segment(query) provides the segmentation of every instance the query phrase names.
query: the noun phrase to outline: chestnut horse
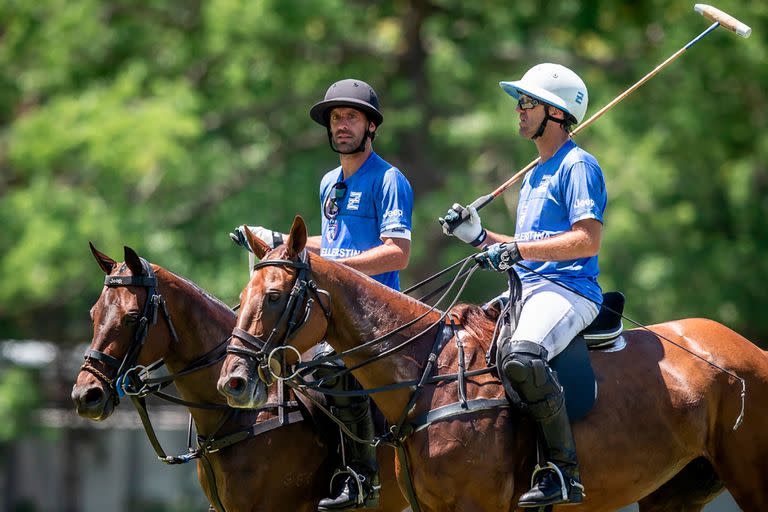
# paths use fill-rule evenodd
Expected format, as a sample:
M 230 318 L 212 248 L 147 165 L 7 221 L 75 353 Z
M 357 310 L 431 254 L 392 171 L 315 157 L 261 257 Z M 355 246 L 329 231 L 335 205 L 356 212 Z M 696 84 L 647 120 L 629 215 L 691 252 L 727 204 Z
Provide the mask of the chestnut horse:
M 586 497 L 582 504 L 568 507 L 573 511 L 610 512 L 639 500 L 643 510 L 698 510 L 725 486 L 744 511 L 768 511 L 768 414 L 768 355 L 745 338 L 717 322 L 704 319 L 682 319 L 624 333 L 626 348 L 610 353 L 590 353 L 600 393 L 593 409 L 573 427 Z M 256 339 L 271 332 L 266 346 L 287 329 L 281 320 L 292 287 L 307 286 L 307 296 L 321 300 L 318 289 L 330 296 L 323 308 L 312 308 L 302 327 L 294 330 L 288 342 L 300 352 L 324 338 L 340 353 L 364 388 L 373 390 L 398 381 L 420 380 L 433 345 L 441 314 L 426 305 L 379 284 L 355 270 L 305 252 L 307 234 L 303 219 L 296 217 L 285 245 L 274 250 L 259 264 L 244 292 L 236 326 Z M 402 465 L 407 464 L 421 511 L 514 511 L 519 495 L 527 490 L 536 458 L 534 422 L 512 408 L 498 408 L 437 420 L 405 439 L 406 460 L 398 459 L 398 476 L 402 489 L 407 489 Z M 264 383 L 258 380 L 252 361 L 230 352 L 225 360 L 218 386 L 233 407 L 254 407 L 264 400 Z M 477 306 L 460 305 L 452 311 L 461 324 L 467 371 L 483 369 L 495 323 Z M 428 411 L 457 402 L 458 382 L 428 381 L 407 415 L 410 420 L 423 417 Z M 391 425 L 396 425 L 410 401 L 411 387 L 371 395 Z M 506 396 L 498 379 L 484 372 L 466 379 L 466 398 L 494 400 Z M 459 359 L 456 342 L 443 343 L 434 366 L 440 374 L 456 373 Z M 249 243 L 258 257 L 264 257 L 270 248 L 248 233 Z M 691 486 L 691 500 L 676 495 L 687 480 Z M 381 342 L 347 354 L 341 353 L 378 338 Z M 243 340 L 233 336 L 229 346 L 244 348 Z M 733 428 L 744 404 L 743 424 Z M 746 383 L 746 397 L 741 401 L 742 383 Z M 412 343 L 398 346 L 418 334 Z M 386 351 L 389 357 L 373 359 Z M 392 336 L 383 336 L 405 325 Z
M 109 282 L 91 311 L 94 328 L 91 349 L 73 387 L 72 397 L 81 416 L 95 420 L 105 420 L 116 406 L 115 390 L 116 364 L 106 364 L 112 358 L 119 363 L 132 349 L 141 313 L 148 298 L 148 285 L 155 283 L 155 293 L 165 301 L 168 315 L 157 314 L 157 324 L 148 327 L 135 363 L 143 366 L 162 358 L 172 374 L 183 372 L 174 382 L 183 400 L 200 404 L 220 404 L 218 410 L 189 407 L 198 433 L 222 440 L 233 433 L 264 425 L 277 416 L 273 409 L 260 411 L 239 410 L 227 419 L 225 415 L 233 413 L 215 388 L 221 368 L 221 358 L 205 358 L 207 354 L 216 354 L 218 346 L 227 339 L 235 324 L 235 314 L 230 308 L 192 283 L 156 265 L 150 265 L 129 248 L 125 247 L 125 264 L 117 263 L 91 246 L 92 251 Z M 297 511 L 314 511 L 318 501 L 328 493 L 329 476 L 337 464 L 338 429 L 323 433 L 319 425 L 328 428 L 324 423 L 298 420 L 214 451 L 203 452 L 203 460 L 198 461 L 198 479 L 210 502 L 216 504 L 216 495 L 227 512 L 286 510 Z M 392 458 L 387 451 L 381 454 L 382 488 L 382 510 L 393 512 L 402 510 L 408 506 L 396 485 Z M 215 492 L 207 478 L 203 464 L 210 464 L 214 478 Z M 270 402 L 278 402 L 274 394 L 269 397 Z M 194 370 L 185 374 L 191 364 Z

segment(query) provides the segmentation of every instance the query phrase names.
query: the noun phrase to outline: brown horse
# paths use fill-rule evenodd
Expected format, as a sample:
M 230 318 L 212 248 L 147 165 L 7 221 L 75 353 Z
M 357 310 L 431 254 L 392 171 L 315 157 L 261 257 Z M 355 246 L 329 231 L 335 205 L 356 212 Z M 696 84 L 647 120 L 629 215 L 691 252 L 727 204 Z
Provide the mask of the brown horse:
M 643 510 L 698 510 L 721 489 L 720 479 L 744 511 L 768 511 L 768 415 L 764 412 L 768 390 L 768 356 L 751 342 L 719 323 L 703 319 L 683 319 L 624 333 L 626 349 L 610 353 L 592 353 L 591 357 L 599 385 L 599 396 L 591 413 L 573 426 L 586 496 L 584 504 L 568 507 L 574 511 L 609 512 L 640 500 Z M 387 288 L 349 268 L 304 252 L 307 234 L 303 221 L 297 216 L 286 244 L 269 253 L 245 288 L 237 326 L 255 337 L 286 331 L 279 321 L 297 274 L 302 274 L 301 281 L 330 294 L 328 318 L 316 307 L 303 326 L 290 337 L 290 344 L 301 352 L 324 337 L 339 352 L 346 351 L 413 321 L 408 327 L 381 342 L 343 357 L 350 368 L 388 350 L 390 356 L 355 368 L 353 374 L 367 390 L 420 378 L 433 345 L 440 314 L 426 305 Z M 404 489 L 402 465 L 408 462 L 420 508 L 425 511 L 507 511 L 515 509 L 519 495 L 527 489 L 535 460 L 535 430 L 532 422 L 512 408 L 498 408 L 437 421 L 411 435 L 405 442 L 408 461 L 398 460 L 399 479 Z M 257 406 L 264 392 L 250 361 L 231 352 L 225 360 L 218 386 L 233 407 Z M 478 307 L 462 305 L 452 312 L 460 320 L 468 371 L 483 368 L 494 324 Z M 458 385 L 456 380 L 427 384 L 408 416 L 416 419 L 436 408 L 457 402 Z M 391 424 L 395 424 L 409 402 L 410 388 L 374 394 L 373 398 Z M 487 373 L 467 378 L 466 398 L 500 399 L 505 394 L 498 380 Z M 439 374 L 457 372 L 458 351 L 454 342 L 445 343 L 435 362 Z M 746 383 L 745 414 L 742 425 L 733 430 L 741 409 L 741 382 L 735 374 Z M 248 241 L 261 258 L 270 250 L 253 236 Z M 391 350 L 418 333 L 425 333 L 397 351 Z M 233 337 L 230 346 L 244 347 L 242 341 Z M 691 491 L 690 501 L 675 494 Z
M 91 311 L 94 328 L 93 339 L 86 363 L 78 375 L 71 394 L 79 414 L 92 420 L 104 420 L 111 414 L 117 402 L 114 395 L 117 364 L 108 364 L 109 360 L 120 361 L 130 353 L 140 323 L 139 318 L 148 298 L 147 279 L 154 275 L 157 295 L 165 299 L 168 315 L 157 314 L 157 324 L 148 327 L 135 363 L 144 366 L 162 357 L 171 373 L 181 372 L 213 353 L 227 339 L 235 324 L 235 314 L 230 308 L 189 281 L 139 258 L 134 251 L 125 247 L 125 264 L 117 263 L 91 246 L 92 251 L 109 282 Z M 295 511 L 314 511 L 318 501 L 327 494 L 329 474 L 336 467 L 338 430 L 324 431 L 325 425 L 306 420 L 284 425 L 213 452 L 206 452 L 198 463 L 198 478 L 211 503 L 216 503 L 212 486 L 226 512 L 288 510 Z M 215 388 L 221 369 L 221 358 L 214 358 L 209 366 L 197 365 L 193 371 L 174 380 L 183 400 L 200 404 L 221 404 L 219 410 L 190 407 L 197 433 L 223 439 L 232 434 L 268 422 L 277 416 L 274 410 L 255 411 L 239 411 L 219 426 L 225 415 L 233 413 Z M 387 451 L 381 454 L 382 478 L 382 510 L 393 512 L 402 510 L 408 505 L 397 488 L 392 458 Z M 203 463 L 210 464 L 215 482 L 207 481 Z M 278 401 L 274 393 L 267 398 L 272 402 Z

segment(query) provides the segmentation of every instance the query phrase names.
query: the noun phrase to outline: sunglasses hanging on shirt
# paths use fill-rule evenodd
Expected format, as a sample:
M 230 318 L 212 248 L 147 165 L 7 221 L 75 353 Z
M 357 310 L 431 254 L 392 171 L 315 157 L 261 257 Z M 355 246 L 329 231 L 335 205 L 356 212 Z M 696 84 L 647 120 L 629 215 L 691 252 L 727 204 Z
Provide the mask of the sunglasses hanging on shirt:
M 340 207 L 339 206 L 340 202 L 344 199 L 347 189 L 347 185 L 344 181 L 339 181 L 334 184 L 325 201 L 323 211 L 325 217 L 329 220 L 335 220 L 339 212 Z
M 323 205 L 323 213 L 328 221 L 325 232 L 326 238 L 330 244 L 337 238 L 339 231 L 339 227 L 337 219 L 340 209 L 340 203 L 345 197 L 347 189 L 347 184 L 342 181 L 338 181 L 332 187 Z

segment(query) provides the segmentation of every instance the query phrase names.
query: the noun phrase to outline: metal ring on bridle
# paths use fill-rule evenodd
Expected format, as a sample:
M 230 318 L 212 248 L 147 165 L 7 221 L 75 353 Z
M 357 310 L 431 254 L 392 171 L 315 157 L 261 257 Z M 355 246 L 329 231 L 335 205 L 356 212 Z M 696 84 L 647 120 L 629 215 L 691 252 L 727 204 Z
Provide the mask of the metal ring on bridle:
M 294 378 L 298 374 L 300 369 L 298 367 L 289 377 L 283 377 L 276 375 L 272 369 L 271 362 L 273 359 L 276 352 L 280 350 L 291 349 L 296 353 L 298 360 L 297 365 L 302 362 L 301 354 L 294 346 L 290 345 L 282 345 L 274 348 L 269 354 L 267 360 L 267 367 L 272 377 L 279 381 L 290 380 Z
M 117 378 L 115 382 L 115 387 L 120 397 L 127 396 L 140 396 L 146 387 L 145 385 L 138 389 L 133 389 L 129 388 L 135 383 L 128 380 L 135 376 L 139 381 L 140 384 L 144 384 L 141 379 L 141 374 L 146 373 L 147 369 L 144 365 L 138 365 L 129 369 Z

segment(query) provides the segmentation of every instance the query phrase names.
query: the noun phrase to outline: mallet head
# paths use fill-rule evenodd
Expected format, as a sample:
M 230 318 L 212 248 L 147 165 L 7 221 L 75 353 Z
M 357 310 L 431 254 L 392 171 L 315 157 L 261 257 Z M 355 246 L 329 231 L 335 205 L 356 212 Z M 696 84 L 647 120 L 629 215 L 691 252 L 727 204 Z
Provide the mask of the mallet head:
M 695 4 L 694 9 L 705 17 L 714 22 L 718 22 L 723 27 L 734 32 L 741 37 L 746 38 L 751 34 L 751 28 L 728 14 L 712 6 L 705 4 Z

